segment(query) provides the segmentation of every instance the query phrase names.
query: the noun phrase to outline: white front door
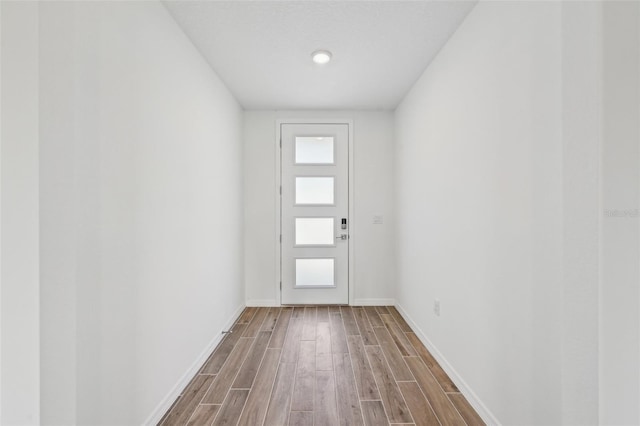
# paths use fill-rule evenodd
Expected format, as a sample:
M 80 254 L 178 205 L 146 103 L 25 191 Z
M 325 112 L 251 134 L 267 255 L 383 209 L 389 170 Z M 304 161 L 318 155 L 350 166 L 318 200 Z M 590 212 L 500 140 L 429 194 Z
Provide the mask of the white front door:
M 349 298 L 349 227 L 349 126 L 345 124 L 281 124 L 281 275 L 282 283 L 281 304 L 348 304 Z

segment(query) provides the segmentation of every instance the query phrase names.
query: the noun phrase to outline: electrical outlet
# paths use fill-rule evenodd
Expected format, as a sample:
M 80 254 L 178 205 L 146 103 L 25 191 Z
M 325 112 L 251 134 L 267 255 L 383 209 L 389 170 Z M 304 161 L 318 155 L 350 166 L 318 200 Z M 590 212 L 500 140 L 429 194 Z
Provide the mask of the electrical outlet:
M 434 312 L 436 316 L 440 316 L 440 301 L 437 299 L 435 299 L 434 304 Z

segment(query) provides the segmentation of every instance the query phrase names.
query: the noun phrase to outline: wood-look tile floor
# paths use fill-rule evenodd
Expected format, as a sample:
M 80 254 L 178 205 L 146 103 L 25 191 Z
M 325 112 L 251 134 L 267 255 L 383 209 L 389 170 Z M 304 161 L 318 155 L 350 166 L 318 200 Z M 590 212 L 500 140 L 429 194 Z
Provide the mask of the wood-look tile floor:
M 307 306 L 274 308 L 246 308 L 233 326 L 233 334 L 228 334 L 161 421 L 161 425 L 305 425 L 322 426 L 345 425 L 480 425 L 484 423 L 413 332 L 394 307 Z

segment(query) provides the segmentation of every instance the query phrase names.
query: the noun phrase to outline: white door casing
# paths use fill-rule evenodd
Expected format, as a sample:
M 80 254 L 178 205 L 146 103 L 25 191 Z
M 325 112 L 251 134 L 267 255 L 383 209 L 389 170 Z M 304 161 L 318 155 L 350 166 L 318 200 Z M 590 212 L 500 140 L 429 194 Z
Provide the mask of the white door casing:
M 281 304 L 349 304 L 349 230 L 351 226 L 349 215 L 349 126 L 345 124 L 283 124 L 280 129 L 281 141 L 281 194 L 280 201 L 281 223 Z

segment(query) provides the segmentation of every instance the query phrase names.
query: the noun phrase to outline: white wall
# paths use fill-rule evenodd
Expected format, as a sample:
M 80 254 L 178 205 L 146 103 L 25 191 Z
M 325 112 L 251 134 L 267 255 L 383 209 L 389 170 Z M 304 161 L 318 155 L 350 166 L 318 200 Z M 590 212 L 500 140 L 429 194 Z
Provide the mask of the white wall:
M 1 414 L 0 423 L 14 425 L 38 424 L 40 420 L 39 413 L 39 389 L 40 377 L 39 354 L 39 276 L 38 171 L 39 163 L 38 132 L 38 3 L 1 2 L 1 82 L 2 89 L 1 142 L 1 194 L 2 216 L 1 263 L 2 303 L 0 310 L 2 360 L 0 384 L 0 407 Z
M 398 304 L 488 421 L 508 424 L 597 424 L 598 368 L 598 143 L 597 78 L 599 74 L 597 4 L 578 4 L 573 11 L 558 3 L 512 2 L 480 2 L 434 61 L 396 111 L 396 170 L 398 226 Z M 432 309 L 435 298 L 441 301 L 441 316 L 436 316 Z
M 277 282 L 276 255 L 277 251 L 276 236 L 276 121 L 280 119 L 340 119 L 353 121 L 354 149 L 354 211 L 352 216 L 354 253 L 354 304 L 384 304 L 393 302 L 395 268 L 393 198 L 393 114 L 389 112 L 343 111 L 247 111 L 244 115 L 244 136 L 245 256 L 244 265 L 247 304 L 268 305 L 279 304 L 280 298 Z M 382 225 L 373 225 L 373 215 L 382 215 L 385 221 Z
M 80 144 L 74 141 L 75 108 L 73 104 L 75 90 L 74 49 L 68 47 L 74 45 L 73 4 L 40 3 L 40 13 L 39 46 L 41 46 L 39 59 L 40 115 L 40 227 L 41 353 L 41 417 L 44 424 L 76 424 L 77 397 L 77 366 L 78 360 L 76 343 L 78 303 L 76 270 L 79 266 L 76 254 L 76 238 L 86 231 L 77 224 L 80 204 L 75 192 L 76 182 L 75 151 Z M 86 282 L 95 282 L 97 274 L 93 274 Z M 84 341 L 91 342 L 90 334 Z
M 197 366 L 244 304 L 242 257 L 242 109 L 159 2 L 56 2 L 11 4 L 2 2 L 2 115 L 2 275 L 3 292 L 2 321 L 2 424 L 134 424 L 157 421 Z
M 602 226 L 602 238 L 601 339 L 601 410 L 600 423 L 608 425 L 640 425 L 640 360 L 640 346 L 638 340 L 640 320 L 639 289 L 640 284 L 639 255 L 639 198 L 640 82 L 640 8 L 637 2 L 606 2 L 603 7 L 603 100 L 602 191 L 604 215 Z
M 561 375 L 556 380 L 562 380 L 562 424 L 577 425 L 598 425 L 599 409 L 599 320 L 600 264 L 601 184 L 602 74 L 602 11 L 600 2 L 562 2 L 562 38 L 559 42 L 562 46 L 562 190 L 563 280 L 561 285 L 562 317 L 556 328 L 562 328 L 562 362 Z

